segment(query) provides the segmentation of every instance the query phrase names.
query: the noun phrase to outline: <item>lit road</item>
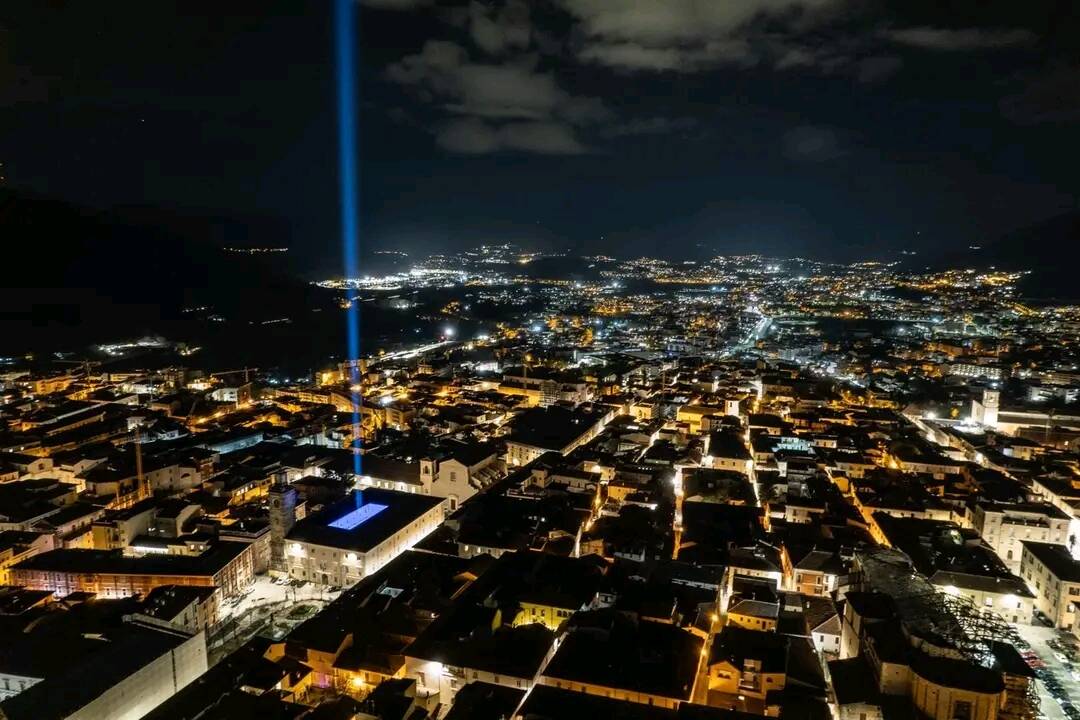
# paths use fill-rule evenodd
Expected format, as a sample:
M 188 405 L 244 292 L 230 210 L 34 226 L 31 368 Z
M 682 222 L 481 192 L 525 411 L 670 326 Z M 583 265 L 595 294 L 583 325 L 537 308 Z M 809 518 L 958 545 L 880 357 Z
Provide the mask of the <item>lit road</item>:
M 454 345 L 456 341 L 450 340 L 447 340 L 425 345 L 415 348 L 388 353 L 380 356 L 369 361 L 369 366 L 373 366 L 384 361 L 415 358 L 433 350 L 449 346 Z
M 725 356 L 745 350 L 751 347 L 759 340 L 763 339 L 768 333 L 773 321 L 770 317 L 765 316 L 761 316 L 761 318 L 743 340 L 723 353 Z
M 761 320 L 757 323 L 751 336 L 751 340 L 755 341 L 764 338 L 772 324 L 772 319 L 763 315 Z

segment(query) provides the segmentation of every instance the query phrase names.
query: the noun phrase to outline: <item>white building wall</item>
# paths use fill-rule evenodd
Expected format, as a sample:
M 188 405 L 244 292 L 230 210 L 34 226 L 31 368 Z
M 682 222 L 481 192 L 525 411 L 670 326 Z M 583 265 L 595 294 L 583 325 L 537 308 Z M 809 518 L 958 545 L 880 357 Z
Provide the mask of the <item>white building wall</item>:
M 125 678 L 94 700 L 69 716 L 67 720 L 138 720 L 203 674 L 208 668 L 204 633 L 199 632 L 173 650 L 159 657 Z
M 444 519 L 444 503 L 436 505 L 411 523 L 401 529 L 367 552 L 321 545 L 295 540 L 286 540 L 285 555 L 287 571 L 290 577 L 298 580 L 342 587 L 351 586 L 364 577 L 377 571 L 421 540 L 437 528 Z
M 973 602 L 977 608 L 994 612 L 1010 623 L 1031 624 L 1036 599 L 1029 597 L 1022 597 L 1009 593 L 1001 593 L 965 588 L 958 588 L 951 586 L 937 586 L 946 594 L 965 597 Z
M 983 512 L 976 508 L 975 517 L 975 528 L 1007 566 L 1012 573 L 1019 574 L 1023 552 L 1023 541 L 1028 540 L 1063 545 L 1068 543 L 1070 520 L 1049 519 L 1030 513 L 1026 515 L 1033 520 L 1040 519 L 1046 522 L 1046 525 L 1010 521 L 1009 516 L 1002 512 Z
M 4 673 L 0 673 L 0 702 L 16 695 L 41 681 L 41 678 L 37 678 L 15 675 Z

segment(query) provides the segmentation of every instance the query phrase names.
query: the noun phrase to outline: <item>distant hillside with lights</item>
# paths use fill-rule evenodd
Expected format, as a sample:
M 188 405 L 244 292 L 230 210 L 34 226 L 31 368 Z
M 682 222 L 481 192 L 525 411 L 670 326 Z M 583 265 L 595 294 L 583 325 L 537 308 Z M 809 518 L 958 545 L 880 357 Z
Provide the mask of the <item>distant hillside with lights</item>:
M 1006 233 L 981 245 L 946 251 L 931 260 L 934 268 L 967 267 L 985 269 L 992 267 L 1005 270 L 1030 270 L 1030 274 L 1021 282 L 1020 290 L 1026 296 L 1034 299 L 1080 301 L 1080 285 L 1076 278 L 1076 266 L 1080 258 L 1080 210 L 1053 217 L 1035 224 Z M 914 267 L 921 264 L 925 258 L 919 256 L 908 263 Z
M 222 218 L 207 214 L 169 212 L 148 208 L 127 208 L 105 212 L 81 208 L 36 194 L 5 189 L 0 190 L 0 234 L 7 259 L 4 286 L 0 290 L 0 346 L 11 352 L 12 346 L 97 341 L 108 331 L 126 334 L 154 331 L 191 313 L 193 308 L 210 307 L 221 313 L 232 313 L 240 305 L 258 306 L 268 317 L 305 302 L 312 289 L 288 273 L 287 252 L 245 252 L 250 248 L 287 248 L 288 228 L 265 218 Z

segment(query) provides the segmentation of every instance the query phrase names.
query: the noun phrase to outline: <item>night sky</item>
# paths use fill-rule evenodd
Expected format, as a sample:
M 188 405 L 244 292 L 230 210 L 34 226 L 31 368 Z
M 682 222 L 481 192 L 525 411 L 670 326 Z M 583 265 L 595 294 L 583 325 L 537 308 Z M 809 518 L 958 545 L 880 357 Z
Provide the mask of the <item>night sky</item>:
M 858 259 L 904 249 L 960 248 L 1074 209 L 1080 184 L 1080 16 L 1073 2 L 867 2 L 863 0 L 547 0 L 450 3 L 418 0 L 370 0 L 357 13 L 362 243 L 365 248 L 420 252 L 507 241 L 548 249 L 687 257 L 746 251 Z M 297 271 L 326 272 L 340 266 L 331 2 L 327 0 L 239 2 L 5 0 L 0 6 L 0 161 L 4 184 L 90 207 L 145 206 L 269 218 L 288 224 Z

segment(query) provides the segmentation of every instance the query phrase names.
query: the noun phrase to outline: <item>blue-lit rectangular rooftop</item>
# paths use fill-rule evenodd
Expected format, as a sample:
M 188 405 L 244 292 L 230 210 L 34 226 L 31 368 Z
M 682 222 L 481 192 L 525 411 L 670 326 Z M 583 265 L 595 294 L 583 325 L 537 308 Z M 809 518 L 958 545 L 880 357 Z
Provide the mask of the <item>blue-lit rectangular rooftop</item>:
M 347 497 L 297 522 L 288 535 L 288 539 L 333 547 L 367 552 L 445 502 L 443 498 L 415 493 L 407 493 L 378 488 L 367 487 L 359 490 L 353 489 Z
M 328 527 L 343 530 L 352 530 L 388 508 L 385 504 L 370 502 L 346 513 L 328 524 Z

